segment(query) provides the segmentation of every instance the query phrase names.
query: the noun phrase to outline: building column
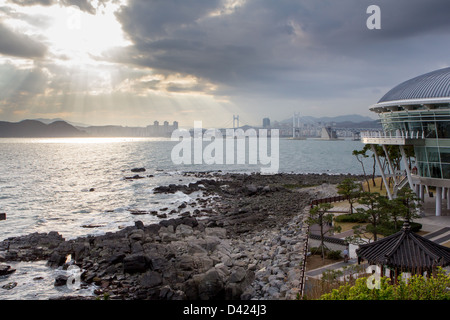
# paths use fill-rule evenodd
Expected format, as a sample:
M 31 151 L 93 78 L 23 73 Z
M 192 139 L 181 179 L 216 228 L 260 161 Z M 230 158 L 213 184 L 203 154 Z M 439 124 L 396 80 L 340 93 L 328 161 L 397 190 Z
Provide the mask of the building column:
M 416 196 L 420 198 L 420 185 L 418 184 L 415 185 L 415 190 Z
M 374 145 L 371 145 L 371 149 L 374 154 L 375 158 L 383 180 L 389 200 L 391 200 L 393 199 L 392 195 L 390 191 L 389 185 L 385 175 L 385 173 L 382 166 L 378 155 L 376 151 L 376 149 Z
M 419 197 L 420 198 L 422 202 L 424 202 L 425 196 L 425 186 L 421 184 L 420 186 Z
M 450 211 L 450 188 L 447 187 L 447 209 L 449 209 Z
M 399 147 L 402 157 L 403 162 L 406 172 L 408 180 L 411 190 L 414 190 L 412 178 L 411 173 L 409 167 L 409 165 L 407 161 L 406 153 L 405 153 L 403 145 L 400 145 Z
M 394 183 L 396 185 L 398 181 L 397 182 L 397 177 L 391 161 L 389 155 L 389 154 L 385 145 L 383 143 L 382 147 L 385 154 L 385 156 L 388 162 L 389 168 L 391 172 Z
M 441 216 L 442 197 L 442 187 L 436 187 L 436 194 L 435 198 L 436 198 L 435 202 L 436 206 L 436 216 Z

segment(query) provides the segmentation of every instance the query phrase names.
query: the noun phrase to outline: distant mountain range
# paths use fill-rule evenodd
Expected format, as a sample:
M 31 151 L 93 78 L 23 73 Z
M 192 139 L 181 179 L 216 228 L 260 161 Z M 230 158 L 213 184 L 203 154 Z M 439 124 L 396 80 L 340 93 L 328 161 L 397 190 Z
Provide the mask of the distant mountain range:
M 16 123 L 0 121 L 0 137 L 71 137 L 82 137 L 87 136 L 87 134 L 64 121 L 56 121 L 49 124 L 46 124 L 36 120 L 25 120 Z
M 44 118 L 39 118 L 37 119 L 32 119 L 43 123 L 46 124 L 50 124 L 57 121 L 62 121 L 67 123 L 75 127 L 88 127 L 92 125 L 81 123 L 69 121 L 63 120 L 65 119 L 57 118 L 50 119 Z
M 170 137 L 175 125 L 153 125 L 145 127 L 127 127 L 110 125 L 104 126 L 75 126 L 62 120 L 57 120 L 50 123 L 51 119 L 40 119 L 47 123 L 36 120 L 24 120 L 16 123 L 10 122 L 0 121 L 0 138 L 14 138 L 45 137 L 51 138 L 64 137 Z
M 117 126 L 105 126 L 95 127 L 80 123 L 70 122 L 58 118 L 56 119 L 42 119 L 24 120 L 16 123 L 12 122 L 0 121 L 0 137 L 76 137 L 99 136 L 142 136 L 140 132 L 144 128 L 132 128 Z M 338 128 L 377 128 L 381 127 L 380 122 L 371 118 L 359 115 L 346 115 L 334 117 L 322 117 L 318 118 L 308 116 L 300 117 L 301 123 L 317 124 L 326 125 Z M 281 123 L 292 123 L 292 118 L 281 121 Z M 108 130 L 108 134 L 104 133 Z

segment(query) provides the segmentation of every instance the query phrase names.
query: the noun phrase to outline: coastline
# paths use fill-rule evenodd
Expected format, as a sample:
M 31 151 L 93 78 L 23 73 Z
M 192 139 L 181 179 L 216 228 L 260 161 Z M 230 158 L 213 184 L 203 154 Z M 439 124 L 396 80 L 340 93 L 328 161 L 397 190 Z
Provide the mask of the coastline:
M 11 261 L 33 261 L 44 260 L 53 268 L 68 268 L 71 264 L 81 268 L 80 278 L 82 286 L 96 284 L 95 297 L 77 296 L 76 291 L 72 294 L 58 299 L 94 299 L 101 298 L 133 300 L 207 300 L 211 299 L 242 300 L 254 299 L 287 300 L 295 299 L 298 291 L 304 237 L 303 224 L 304 213 L 312 199 L 334 195 L 333 186 L 350 176 L 358 180 L 362 177 L 353 175 L 301 174 L 280 173 L 275 175 L 216 173 L 189 173 L 201 179 L 188 185 L 172 185 L 156 187 L 155 192 L 167 193 L 181 191 L 187 194 L 200 190 L 207 198 L 197 197 L 199 208 L 179 218 L 165 219 L 156 224 L 146 225 L 139 221 L 133 226 L 99 236 L 90 236 L 67 240 L 54 231 L 11 238 L 0 242 L 0 263 L 4 265 Z M 65 285 L 67 277 L 55 280 L 55 285 Z M 70 254 L 71 260 L 66 262 Z

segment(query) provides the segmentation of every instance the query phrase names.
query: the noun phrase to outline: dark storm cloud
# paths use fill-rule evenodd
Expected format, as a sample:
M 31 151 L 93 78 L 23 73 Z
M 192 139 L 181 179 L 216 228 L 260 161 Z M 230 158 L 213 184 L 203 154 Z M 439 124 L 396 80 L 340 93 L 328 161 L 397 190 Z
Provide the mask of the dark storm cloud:
M 26 35 L 14 32 L 0 23 L 0 53 L 6 55 L 24 58 L 42 58 L 45 54 L 47 50 L 46 46 L 39 42 L 34 40 L 30 37 Z
M 230 6 L 230 0 L 130 0 L 116 15 L 131 45 L 106 52 L 95 59 L 118 62 L 118 75 L 114 88 L 132 88 L 130 95 L 137 92 L 142 96 L 151 91 L 163 90 L 175 93 L 195 92 L 222 97 L 259 115 L 265 112 L 269 115 L 277 108 L 275 116 L 286 109 L 294 110 L 304 101 L 308 108 L 314 105 L 318 113 L 354 113 L 377 101 L 390 87 L 419 74 L 450 65 L 450 18 L 450 1 L 446 0 L 267 0 L 235 0 L 236 6 Z M 46 48 L 34 39 L 16 33 L 0 24 L 0 53 L 24 57 L 43 57 Z M 41 62 L 52 76 L 47 88 L 59 93 L 74 92 L 81 94 L 89 90 L 83 79 L 66 68 L 57 68 L 46 62 Z M 93 15 L 105 3 L 112 0 L 99 1 L 99 8 L 87 0 L 9 0 L 24 6 L 59 4 L 66 6 L 74 5 Z M 378 5 L 381 9 L 381 30 L 369 30 L 366 26 L 369 5 Z M 33 90 L 31 82 L 45 80 L 36 73 L 30 74 L 25 87 L 20 89 L 22 99 L 37 94 L 43 89 L 37 85 Z M 191 81 L 178 81 L 187 75 Z M 30 23 L 32 17 L 22 16 Z M 35 26 L 43 21 L 34 20 Z M 136 74 L 128 74 L 135 69 Z M 158 76 L 146 78 L 150 74 Z M 128 85 L 120 85 L 128 81 Z
M 123 27 L 132 39 L 139 40 L 145 42 L 155 40 L 164 36 L 171 36 L 174 32 L 179 33 L 184 28 L 191 29 L 192 25 L 195 25 L 195 21 L 214 9 L 220 4 L 220 0 L 199 0 L 191 1 L 181 0 L 161 1 L 150 0 L 152 1 L 130 1 L 129 5 L 122 8 L 122 10 L 118 15 L 121 20 Z M 196 29 L 203 35 L 205 31 Z
M 95 14 L 96 12 L 95 8 L 92 6 L 91 1 L 87 0 L 62 0 L 60 1 L 63 5 L 68 6 L 74 6 L 78 7 L 81 11 L 83 11 L 87 12 L 91 14 Z
M 405 54 L 404 45 L 408 39 L 433 33 L 448 35 L 450 2 L 446 0 L 433 0 L 429 1 L 409 0 L 392 1 L 384 0 L 298 1 L 276 0 L 248 1 L 231 14 L 207 17 L 208 13 L 221 9 L 222 1 L 151 1 L 133 0 L 117 14 L 125 32 L 135 45 L 121 54 L 122 61 L 167 72 L 178 72 L 195 75 L 240 91 L 245 84 L 246 90 L 271 89 L 277 92 L 296 94 L 318 93 L 317 84 L 322 88 L 330 86 L 330 90 L 340 86 L 333 75 L 346 70 L 345 77 L 355 71 L 355 80 L 368 71 L 369 66 L 357 66 L 358 59 L 370 63 L 371 58 L 375 62 L 394 60 Z M 369 16 L 366 12 L 367 7 L 373 4 L 380 5 L 382 16 L 382 30 L 367 30 L 366 21 Z M 366 79 L 358 80 L 355 85 L 368 85 Z M 415 52 L 408 52 L 409 57 L 415 57 Z M 324 77 L 317 77 L 322 72 Z
M 49 6 L 53 4 L 54 2 L 54 0 L 9 0 L 9 2 L 17 4 L 23 6 L 29 6 L 38 5 Z
M 75 6 L 79 8 L 81 10 L 87 12 L 91 14 L 95 14 L 96 12 L 95 8 L 92 5 L 90 0 L 9 0 L 10 2 L 23 6 L 32 6 L 37 5 L 48 6 L 59 3 L 65 6 Z M 106 1 L 100 1 L 100 3 L 104 3 Z
M 371 47 L 383 44 L 387 44 L 417 36 L 433 33 L 442 33 L 449 34 L 450 21 L 449 17 L 450 7 L 450 2 L 445 0 L 432 0 L 428 1 L 416 0 L 367 0 L 355 1 L 351 0 L 331 1 L 327 0 L 315 5 L 310 4 L 310 1 L 303 1 L 306 10 L 296 16 L 302 24 L 306 32 L 312 35 L 317 42 L 322 44 L 329 48 L 346 51 L 351 53 L 353 49 L 367 46 Z M 381 30 L 370 30 L 366 27 L 366 21 L 370 14 L 366 14 L 366 9 L 371 5 L 376 5 L 380 7 L 381 13 Z

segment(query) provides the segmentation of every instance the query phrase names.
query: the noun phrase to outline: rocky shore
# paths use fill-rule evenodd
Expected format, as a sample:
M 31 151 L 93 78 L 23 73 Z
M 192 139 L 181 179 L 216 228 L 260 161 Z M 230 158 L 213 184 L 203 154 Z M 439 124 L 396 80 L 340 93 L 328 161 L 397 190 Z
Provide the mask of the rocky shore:
M 58 232 L 36 233 L 4 240 L 0 244 L 0 270 L 8 271 L 7 261 L 29 261 L 46 260 L 49 266 L 64 269 L 74 266 L 78 267 L 81 285 L 95 284 L 97 296 L 77 298 L 92 299 L 107 297 L 111 299 L 163 299 L 168 300 L 185 299 L 194 300 L 225 299 L 295 299 L 298 291 L 303 244 L 305 237 L 303 220 L 312 199 L 336 195 L 334 186 L 349 175 L 296 174 L 258 175 L 203 173 L 186 173 L 198 179 L 194 184 L 160 186 L 153 191 L 167 193 L 181 191 L 188 194 L 197 191 L 202 191 L 202 197 L 197 197 L 195 210 L 190 204 L 182 204 L 174 214 L 178 217 L 161 220 L 158 224 L 146 225 L 139 221 L 133 226 L 100 236 L 88 236 L 66 241 Z M 73 280 L 69 277 L 60 277 L 55 280 L 55 285 L 64 285 Z M 77 299 L 75 292 L 71 299 Z

